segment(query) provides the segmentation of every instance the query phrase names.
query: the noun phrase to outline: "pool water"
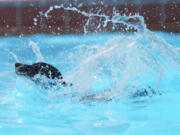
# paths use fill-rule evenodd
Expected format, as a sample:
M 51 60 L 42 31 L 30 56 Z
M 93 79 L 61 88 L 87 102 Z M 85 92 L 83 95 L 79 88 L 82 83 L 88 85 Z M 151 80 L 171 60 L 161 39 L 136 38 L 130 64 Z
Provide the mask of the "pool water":
M 29 36 L 3 37 L 0 38 L 0 60 L 1 64 L 0 69 L 0 134 L 5 135 L 22 135 L 26 134 L 43 135 L 100 135 L 145 135 L 179 135 L 180 131 L 180 103 L 180 50 L 180 35 L 171 33 L 155 32 L 146 31 L 145 33 L 136 33 L 132 34 L 124 33 L 101 33 L 81 35 L 52 35 L 38 34 Z M 14 71 L 14 65 L 16 61 L 29 64 L 41 61 L 51 64 L 59 69 L 66 81 L 74 85 L 71 87 L 63 88 L 58 91 L 48 90 L 42 89 L 27 78 L 17 76 Z M 78 100 L 83 96 L 100 93 L 107 89 L 111 89 L 111 92 L 103 97 L 103 98 L 112 100 L 105 100 L 97 101 L 96 100 L 84 101 Z M 141 96 L 133 98 L 131 95 L 139 89 L 150 87 L 162 93 L 149 96 Z M 63 96 L 68 93 L 76 93 L 76 96 Z

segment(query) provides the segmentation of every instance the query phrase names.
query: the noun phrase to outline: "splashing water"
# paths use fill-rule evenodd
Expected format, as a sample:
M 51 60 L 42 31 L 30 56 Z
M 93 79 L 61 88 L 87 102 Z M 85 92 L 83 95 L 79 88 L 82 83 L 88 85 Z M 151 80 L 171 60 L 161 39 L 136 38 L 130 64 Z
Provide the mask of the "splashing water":
M 128 31 L 130 29 L 135 30 L 133 31 L 138 30 L 140 31 L 145 29 L 146 27 L 145 23 L 144 22 L 144 18 L 138 14 L 132 15 L 130 14 L 129 16 L 123 15 L 123 16 L 116 12 L 116 10 L 113 10 L 113 12 L 112 17 L 108 16 L 104 14 L 94 13 L 88 13 L 84 11 L 82 11 L 74 7 L 65 7 L 63 4 L 59 6 L 58 5 L 52 6 L 44 13 L 44 16 L 48 18 L 49 17 L 48 14 L 55 9 L 58 9 L 63 8 L 64 10 L 71 11 L 78 13 L 88 18 L 84 26 L 84 33 L 88 33 L 88 26 L 91 26 L 91 18 L 96 17 L 100 17 L 101 19 L 99 20 L 101 20 L 97 26 L 97 27 L 94 31 L 101 29 L 101 26 L 105 27 L 103 28 L 107 27 L 107 26 L 109 22 L 113 24 L 112 30 L 114 29 L 114 25 L 117 24 L 123 24 L 125 27 L 125 31 Z M 100 13 L 100 10 L 99 11 Z
M 78 85 L 78 89 L 95 90 L 100 89 L 98 90 L 112 89 L 117 92 L 115 94 L 119 93 L 123 91 L 134 90 L 141 88 L 145 88 L 148 86 L 152 86 L 157 89 L 167 89 L 165 85 L 161 82 L 168 82 L 167 76 L 170 76 L 171 74 L 179 72 L 179 60 L 178 53 L 173 47 L 169 46 L 162 41 L 156 37 L 148 38 L 138 33 L 132 36 L 120 36 L 114 37 L 107 41 L 103 46 L 99 46 L 93 45 L 87 47 L 83 46 L 82 47 L 83 52 L 80 64 L 70 73 L 69 73 L 73 83 Z
M 37 43 L 34 42 L 30 40 L 29 44 L 32 48 L 33 51 L 37 57 L 37 62 L 39 62 L 42 61 L 40 62 L 44 61 L 43 57 L 40 51 L 40 49 L 37 44 Z
M 3 51 L 0 58 L 2 62 L 1 71 L 7 70 L 8 74 L 0 72 L 0 77 L 1 89 L 9 91 L 6 93 L 0 93 L 0 109 L 1 107 L 0 129 L 3 129 L 7 134 L 10 128 L 14 127 L 22 133 L 28 127 L 29 131 L 34 131 L 38 134 L 86 134 L 90 135 L 95 134 L 132 134 L 145 133 L 154 134 L 155 130 L 150 130 L 153 128 L 161 132 L 165 129 L 167 129 L 167 125 L 162 125 L 166 122 L 173 124 L 169 125 L 169 131 L 174 131 L 175 127 L 179 132 L 179 109 L 179 99 L 178 95 L 180 75 L 180 55 L 178 49 L 164 41 L 164 39 L 158 36 L 156 32 L 152 32 L 147 29 L 142 17 L 137 14 L 128 16 L 121 16 L 115 10 L 111 17 L 104 14 L 94 13 L 88 13 L 80 10 L 74 7 L 65 7 L 62 5 L 52 7 L 43 15 L 49 18 L 49 14 L 53 9 L 60 8 L 76 12 L 88 17 L 84 26 L 84 31 L 85 35 L 63 35 L 59 36 L 43 35 L 38 35 L 27 36 L 14 40 L 13 38 L 5 42 L 1 39 L 0 46 L 5 43 L 11 55 L 7 58 Z M 57 91 L 40 89 L 32 82 L 25 78 L 17 77 L 14 73 L 14 60 L 26 63 L 37 61 L 44 61 L 51 64 L 59 69 L 67 82 L 74 85 Z M 112 33 L 101 33 L 89 34 L 90 18 L 97 16 L 103 18 L 97 28 L 98 29 L 102 26 L 106 27 L 109 22 L 116 24 L 125 24 L 127 29 L 132 27 L 138 31 L 135 33 Z M 130 95 L 138 90 L 150 88 L 156 91 L 160 90 L 167 93 L 148 100 L 144 100 L 136 99 L 132 104 Z M 95 102 L 95 104 L 84 104 L 75 98 L 76 96 L 81 97 L 85 95 L 98 94 L 104 91 L 108 93 L 102 93 L 103 98 L 112 98 L 117 100 L 110 102 Z M 8 84 L 3 82 L 6 78 Z M 34 54 L 37 56 L 34 61 Z M 177 103 L 170 103 L 175 100 Z M 135 21 L 130 22 L 131 18 Z M 11 47 L 11 41 L 14 43 Z M 21 42 L 17 42 L 17 40 L 21 40 Z M 68 93 L 76 93 L 70 95 Z M 13 60 L 10 59 L 13 55 Z M 171 93 L 173 90 L 175 94 Z
M 169 45 L 162 39 L 146 28 L 143 17 L 137 14 L 128 16 L 124 15 L 123 16 L 114 10 L 112 17 L 108 16 L 104 14 L 94 13 L 89 13 L 78 9 L 74 7 L 66 7 L 63 5 L 56 5 L 50 7 L 44 14 L 45 17 L 49 18 L 49 13 L 55 9 L 63 8 L 65 10 L 72 11 L 83 15 L 88 18 L 84 26 L 84 33 L 88 34 L 88 28 L 90 24 L 91 26 L 90 19 L 93 17 L 98 17 L 102 18 L 98 25 L 96 29 L 100 29 L 100 26 L 106 27 L 109 22 L 113 24 L 122 24 L 126 26 L 126 32 L 130 27 L 138 32 L 129 36 L 125 36 L 121 35 L 113 37 L 104 44 L 103 46 L 95 45 L 88 46 L 80 45 L 71 50 L 79 53 L 78 55 L 75 53 L 71 53 L 71 56 L 68 56 L 68 61 L 72 61 L 76 59 L 78 65 L 74 66 L 71 70 L 66 73 L 66 78 L 75 84 L 73 88 L 77 91 L 81 93 L 94 93 L 109 89 L 113 90 L 115 95 L 119 95 L 119 93 L 126 91 L 135 91 L 140 88 L 145 88 L 151 86 L 156 89 L 167 89 L 164 82 L 168 82 L 170 76 L 173 74 L 179 73 L 179 54 L 177 50 L 173 47 Z M 33 50 L 37 56 L 38 60 L 36 61 L 43 61 L 43 58 L 36 44 L 35 44 L 31 40 L 30 45 L 32 45 Z
M 19 61 L 17 57 L 13 52 L 9 52 L 9 54 L 11 54 L 13 58 L 14 58 L 16 62 L 20 62 Z

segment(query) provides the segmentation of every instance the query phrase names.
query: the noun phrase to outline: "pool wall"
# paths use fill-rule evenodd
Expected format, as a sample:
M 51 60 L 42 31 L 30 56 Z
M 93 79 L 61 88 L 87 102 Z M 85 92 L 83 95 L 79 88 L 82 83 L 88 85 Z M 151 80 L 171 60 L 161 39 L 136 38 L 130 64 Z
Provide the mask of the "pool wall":
M 102 13 L 111 16 L 115 7 L 121 15 L 132 15 L 138 13 L 144 17 L 148 28 L 152 30 L 159 30 L 171 32 L 180 32 L 180 1 L 178 0 L 143 0 L 110 0 L 112 1 L 104 0 L 93 0 L 89 1 L 77 0 L 53 0 L 55 1 L 49 0 L 0 0 L 0 35 L 8 35 L 6 36 L 13 35 L 22 34 L 45 33 L 83 33 L 83 27 L 81 27 L 85 25 L 87 18 L 84 16 L 75 12 L 65 10 L 61 8 L 53 10 L 49 13 L 49 17 L 45 17 L 43 14 L 48 10 L 50 6 L 63 4 L 65 6 L 72 6 L 84 11 L 97 13 L 100 8 Z M 100 28 L 104 31 L 112 32 L 112 23 L 108 23 L 108 25 L 104 28 Z M 91 21 L 93 24 L 90 29 L 92 32 L 96 28 L 98 17 Z M 123 26 L 117 26 L 113 31 L 122 31 L 124 30 Z

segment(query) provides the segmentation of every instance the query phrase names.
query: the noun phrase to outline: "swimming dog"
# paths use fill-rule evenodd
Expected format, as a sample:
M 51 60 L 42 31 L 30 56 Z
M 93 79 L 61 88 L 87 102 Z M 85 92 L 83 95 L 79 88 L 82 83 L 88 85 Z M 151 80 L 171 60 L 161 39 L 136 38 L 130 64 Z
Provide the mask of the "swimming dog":
M 63 77 L 61 73 L 58 69 L 51 65 L 43 62 L 39 62 L 31 65 L 19 63 L 15 63 L 15 71 L 17 75 L 25 76 L 26 77 L 30 79 L 43 88 L 49 89 L 54 88 L 59 89 L 63 87 L 70 86 L 72 86 L 71 82 L 70 84 L 66 83 L 67 82 L 63 80 Z M 136 97 L 147 96 L 151 97 L 153 95 L 161 95 L 161 93 L 160 91 L 156 91 L 152 88 L 149 86 L 145 89 L 140 89 L 131 95 L 131 97 L 136 98 Z M 110 95 L 112 91 L 110 90 L 112 89 L 108 89 L 96 94 L 85 96 L 84 96 L 79 100 L 108 100 L 108 101 L 112 99 L 106 98 L 105 99 L 106 95 Z

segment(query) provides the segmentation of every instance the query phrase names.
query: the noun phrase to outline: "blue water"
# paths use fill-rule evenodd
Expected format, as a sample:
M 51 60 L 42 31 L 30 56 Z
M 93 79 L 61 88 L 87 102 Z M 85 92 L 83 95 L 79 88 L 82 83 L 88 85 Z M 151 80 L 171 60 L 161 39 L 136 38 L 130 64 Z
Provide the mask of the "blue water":
M 130 135 L 180 135 L 180 91 L 180 50 L 180 35 L 160 32 L 151 32 L 147 33 L 128 34 L 114 33 L 105 33 L 81 35 L 50 35 L 40 34 L 28 36 L 14 37 L 0 37 L 0 48 L 1 50 L 0 57 L 0 134 L 5 135 L 26 135 L 30 134 L 39 135 Z M 58 91 L 50 91 L 42 89 L 26 78 L 17 76 L 14 71 L 14 64 L 18 61 L 28 64 L 40 61 L 43 61 L 53 65 L 59 69 L 63 75 L 66 81 L 74 84 L 73 88 L 65 88 Z M 163 94 L 150 96 L 132 98 L 130 95 L 138 89 L 147 87 L 150 86 L 156 90 L 160 90 Z M 103 92 L 106 89 L 112 89 L 108 95 L 102 95 L 107 99 L 111 98 L 111 101 L 101 100 L 103 101 L 80 101 L 79 98 L 85 95 Z M 72 93 L 74 92 L 79 93 L 75 96 L 64 96 L 64 93 Z

